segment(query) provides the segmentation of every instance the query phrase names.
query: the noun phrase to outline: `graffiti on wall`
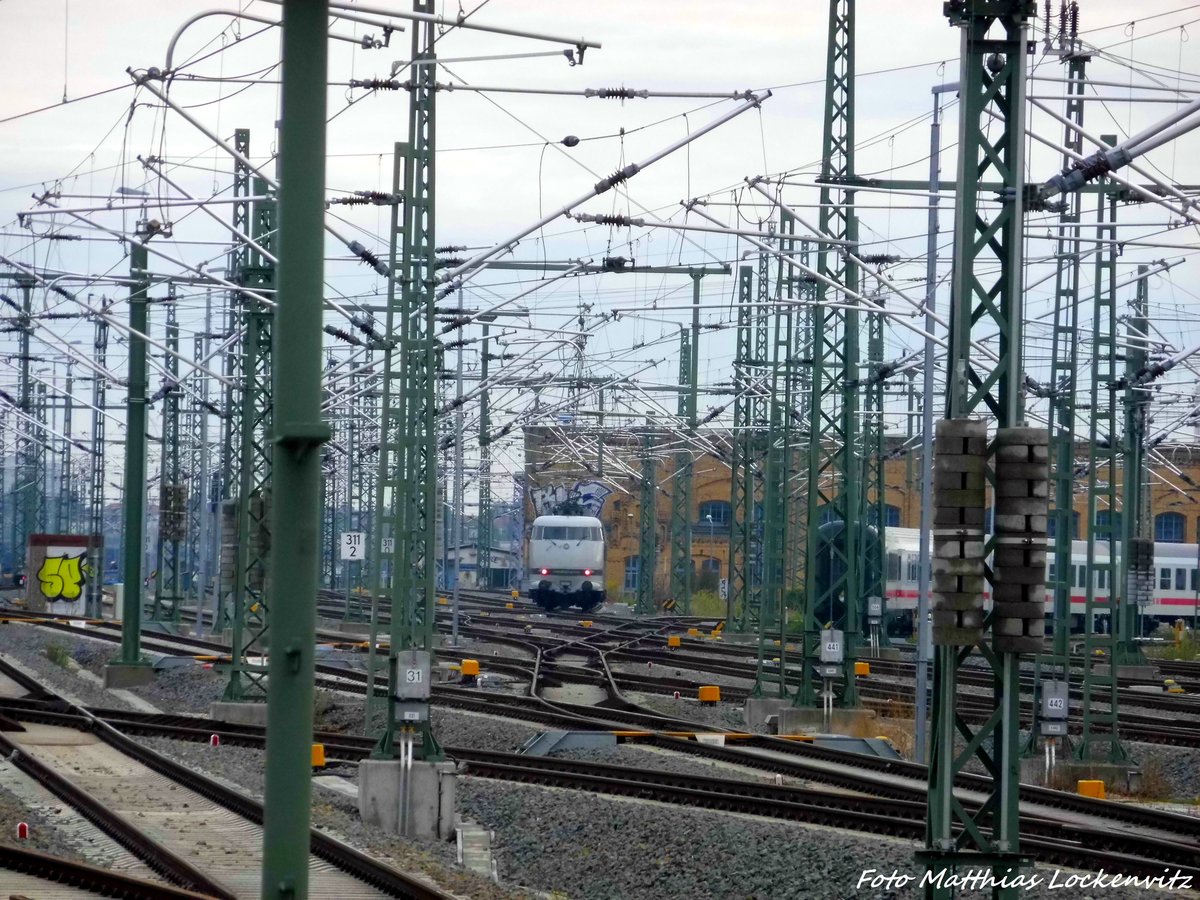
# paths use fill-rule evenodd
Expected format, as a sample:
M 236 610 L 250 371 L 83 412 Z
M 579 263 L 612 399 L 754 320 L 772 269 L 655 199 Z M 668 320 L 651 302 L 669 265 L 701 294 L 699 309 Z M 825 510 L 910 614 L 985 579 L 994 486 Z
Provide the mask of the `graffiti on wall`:
M 36 574 L 39 590 L 47 602 L 75 602 L 82 596 L 87 574 L 86 548 L 76 547 L 57 547 L 51 546 L 46 548 L 46 555 Z
M 533 487 L 529 492 L 535 515 L 576 514 L 600 517 L 606 499 L 614 490 L 598 481 L 581 481 L 571 485 L 552 485 Z

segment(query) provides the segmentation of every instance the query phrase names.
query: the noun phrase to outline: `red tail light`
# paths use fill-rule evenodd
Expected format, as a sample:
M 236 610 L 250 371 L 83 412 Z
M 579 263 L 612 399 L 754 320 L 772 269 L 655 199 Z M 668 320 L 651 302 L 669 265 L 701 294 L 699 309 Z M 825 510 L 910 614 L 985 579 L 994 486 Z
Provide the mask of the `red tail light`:
M 593 574 L 591 569 L 585 569 L 583 572 L 584 576 L 590 576 Z
M 541 575 L 545 576 L 549 574 L 549 569 L 547 568 L 543 568 L 539 571 Z

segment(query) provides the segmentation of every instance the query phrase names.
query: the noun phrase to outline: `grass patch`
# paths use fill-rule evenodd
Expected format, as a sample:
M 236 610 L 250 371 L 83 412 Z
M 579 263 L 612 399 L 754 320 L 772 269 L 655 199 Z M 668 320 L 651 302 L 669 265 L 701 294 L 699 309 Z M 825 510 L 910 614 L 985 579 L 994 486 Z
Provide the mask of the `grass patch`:
M 71 652 L 64 644 L 52 643 L 47 645 L 43 652 L 47 659 L 57 666 L 67 669 L 71 658 Z
M 911 719 L 884 717 L 870 724 L 873 729 L 873 736 L 887 738 L 904 759 L 909 760 L 914 759 L 915 743 L 915 722 Z
M 1176 799 L 1171 784 L 1158 760 L 1152 759 L 1144 763 L 1141 767 L 1139 788 L 1130 795 L 1140 799 L 1168 801 Z
M 1146 655 L 1153 658 L 1178 661 L 1193 661 L 1200 660 L 1200 641 L 1194 633 L 1186 635 L 1180 643 L 1166 646 L 1150 647 L 1146 649 Z
M 691 596 L 691 615 L 702 617 L 723 618 L 726 613 L 726 601 L 722 600 L 716 592 L 710 591 L 698 591 Z

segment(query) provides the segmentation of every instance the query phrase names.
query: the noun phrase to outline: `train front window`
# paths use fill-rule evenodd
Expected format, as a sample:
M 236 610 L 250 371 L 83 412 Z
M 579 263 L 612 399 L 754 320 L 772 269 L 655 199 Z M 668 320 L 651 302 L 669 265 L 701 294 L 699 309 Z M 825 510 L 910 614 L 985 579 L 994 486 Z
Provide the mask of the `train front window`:
M 595 526 L 555 526 L 545 525 L 534 527 L 532 535 L 532 540 L 583 541 L 603 541 L 603 536 L 602 528 Z

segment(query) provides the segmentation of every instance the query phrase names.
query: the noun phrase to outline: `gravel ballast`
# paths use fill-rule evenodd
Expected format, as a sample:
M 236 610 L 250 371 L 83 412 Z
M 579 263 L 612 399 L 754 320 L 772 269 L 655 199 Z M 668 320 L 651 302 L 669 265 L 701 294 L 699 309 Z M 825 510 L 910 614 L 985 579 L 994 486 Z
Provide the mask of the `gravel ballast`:
M 82 862 L 89 861 L 80 852 L 68 835 L 60 831 L 58 826 L 6 788 L 0 787 L 0 820 L 5 826 L 0 831 L 0 844 L 35 850 L 55 856 Z M 20 822 L 26 822 L 30 827 L 28 840 L 16 839 L 16 825 Z
M 432 726 L 439 742 L 446 746 L 487 749 L 509 752 L 516 752 L 531 738 L 546 728 L 513 720 L 439 707 L 435 701 L 430 710 Z M 329 705 L 321 711 L 314 726 L 317 730 L 344 733 L 364 733 L 364 700 L 345 695 L 329 695 Z M 382 727 L 382 721 L 377 721 L 378 726 Z
M 562 750 L 548 754 L 549 758 L 648 769 L 658 772 L 773 784 L 797 785 L 805 782 L 790 776 L 777 776 L 771 773 L 709 759 L 626 743 L 607 748 Z
M 884 874 L 921 875 L 912 856 L 918 845 L 910 841 L 862 836 L 832 829 L 775 822 L 737 814 L 707 812 L 640 801 L 594 796 L 575 791 L 505 784 L 485 779 L 463 778 L 459 785 L 460 809 L 497 833 L 493 851 L 502 880 L 580 900 L 639 900 L 643 898 L 753 898 L 757 900 L 790 900 L 794 898 L 908 898 L 922 895 L 916 884 L 891 889 L 857 884 L 867 868 Z M 1133 888 L 1113 888 L 1095 891 L 1049 888 L 1044 884 L 1019 894 L 1032 900 L 1098 897 L 1127 900 L 1167 895 Z M 1048 880 L 1054 869 L 1038 867 L 1035 873 Z M 963 896 L 990 896 L 987 892 L 963 892 Z
M 47 657 L 47 647 L 56 655 L 64 653 L 74 659 L 77 650 L 89 654 L 107 649 L 96 641 L 63 632 L 53 632 L 43 628 L 13 623 L 0 625 L 0 651 L 18 661 L 44 684 L 53 690 L 62 691 L 90 705 L 129 710 L 129 705 L 103 688 L 85 680 Z

